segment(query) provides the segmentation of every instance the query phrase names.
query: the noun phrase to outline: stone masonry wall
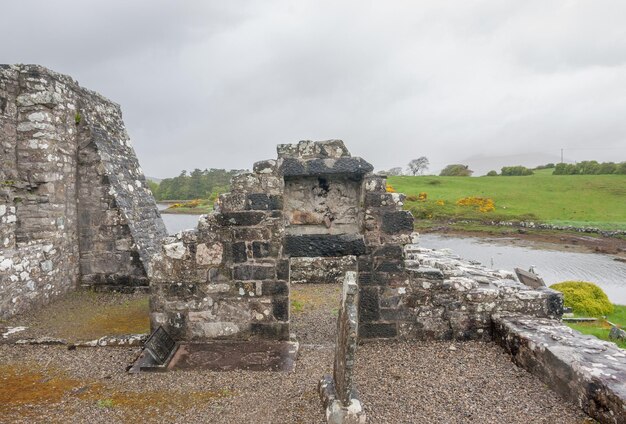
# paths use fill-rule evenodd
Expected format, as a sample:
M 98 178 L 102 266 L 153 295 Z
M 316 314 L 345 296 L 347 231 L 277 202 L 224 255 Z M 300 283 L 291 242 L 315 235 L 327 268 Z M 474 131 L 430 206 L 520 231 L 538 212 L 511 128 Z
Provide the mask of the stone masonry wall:
M 306 282 L 306 270 L 317 265 L 319 272 L 311 277 L 317 282 L 338 280 L 337 271 L 331 265 L 338 264 L 345 270 L 358 268 L 385 278 L 404 269 L 402 244 L 408 242 L 413 222 L 410 213 L 401 210 L 400 196 L 387 193 L 383 178 L 371 175 L 373 167 L 362 159 L 351 156 L 340 140 L 322 142 L 301 141 L 297 144 L 278 145 L 278 159 L 254 163 L 253 173 L 233 177 L 231 192 L 221 196 L 214 213 L 201 219 L 197 230 L 182 232 L 166 240 L 161 254 L 155 258 L 151 286 L 152 326 L 162 325 L 177 339 L 197 341 L 221 337 L 244 338 L 253 336 L 282 339 L 289 338 L 289 286 L 292 268 L 297 282 Z
M 416 243 L 405 246 L 406 268 L 409 275 L 408 285 L 400 290 L 402 294 L 393 290 L 385 291 L 384 302 L 396 309 L 388 309 L 386 313 L 398 317 L 399 331 L 403 338 L 421 339 L 492 340 L 492 318 L 494 314 L 507 313 L 522 313 L 533 317 L 552 318 L 561 318 L 563 311 L 562 294 L 546 287 L 534 289 L 517 281 L 511 272 L 490 269 L 474 262 L 465 261 L 447 250 L 434 250 L 425 248 Z M 414 242 L 419 241 L 414 237 Z
M 199 341 L 216 338 L 247 338 L 253 336 L 286 339 L 289 335 L 289 283 L 338 283 L 340 274 L 350 270 L 357 272 L 359 291 L 359 338 L 486 339 L 491 338 L 491 314 L 498 312 L 519 312 L 540 317 L 559 316 L 562 311 L 562 300 L 558 293 L 548 289 L 534 290 L 508 279 L 510 275 L 488 270 L 428 251 L 412 244 L 413 218 L 409 212 L 402 210 L 404 195 L 386 192 L 386 177 L 372 174 L 373 167 L 362 159 L 351 157 L 341 140 L 321 142 L 306 141 L 278 146 L 278 159 L 254 163 L 253 172 L 233 177 L 232 192 L 221 196 L 213 214 L 201 218 L 198 229 L 180 233 L 167 239 L 160 254 L 156 257 L 151 283 L 152 327 L 162 325 L 177 339 Z
M 146 284 L 146 267 L 157 240 L 165 235 L 165 229 L 139 167 L 122 122 L 119 106 L 97 94 L 81 87 L 71 78 L 35 65 L 0 65 L 0 318 L 9 316 L 47 302 L 78 286 L 81 281 L 81 273 L 85 274 L 84 284 Z M 91 265 L 106 261 L 106 268 Z

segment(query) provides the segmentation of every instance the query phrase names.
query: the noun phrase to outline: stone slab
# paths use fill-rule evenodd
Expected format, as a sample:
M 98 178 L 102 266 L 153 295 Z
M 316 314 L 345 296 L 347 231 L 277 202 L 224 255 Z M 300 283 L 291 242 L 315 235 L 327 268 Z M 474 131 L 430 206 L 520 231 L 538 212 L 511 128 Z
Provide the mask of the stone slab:
M 602 423 L 626 423 L 626 351 L 618 348 L 615 344 L 600 340 L 593 336 L 583 335 L 556 320 L 519 315 L 493 316 L 494 330 L 494 340 L 502 345 L 512 356 L 514 362 L 537 376 L 557 393 L 581 407 L 588 415 Z
M 319 159 L 303 160 L 292 158 L 285 158 L 282 163 L 279 170 L 280 174 L 286 178 L 296 177 L 311 176 L 340 175 L 350 175 L 356 177 L 362 176 L 373 171 L 373 166 L 361 158 L 355 157 L 341 157 L 336 159 Z
M 214 371 L 229 371 L 234 370 L 257 371 L 280 371 L 289 372 L 294 371 L 298 350 L 298 343 L 294 342 L 268 341 L 261 340 L 257 341 L 219 341 L 197 344 L 182 344 L 168 365 L 168 370 L 208 369 Z
M 533 288 L 546 287 L 544 280 L 536 274 L 524 270 L 519 268 L 515 268 L 514 270 L 518 278 L 521 283 Z
M 338 235 L 322 234 L 308 234 L 306 235 L 286 235 L 284 241 L 284 255 L 288 257 L 332 257 L 352 255 L 357 256 L 363 255 L 366 251 L 363 236 L 359 234 L 342 234 Z
M 160 365 L 166 363 L 176 345 L 175 341 L 160 325 L 148 338 L 145 343 L 144 348 L 155 360 Z

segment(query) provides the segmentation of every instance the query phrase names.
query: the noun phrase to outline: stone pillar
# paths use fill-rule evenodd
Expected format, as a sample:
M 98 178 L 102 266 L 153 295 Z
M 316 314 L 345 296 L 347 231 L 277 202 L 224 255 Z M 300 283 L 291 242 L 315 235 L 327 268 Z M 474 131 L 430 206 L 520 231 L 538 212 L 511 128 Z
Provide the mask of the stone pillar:
M 333 376 L 326 376 L 319 382 L 319 388 L 321 399 L 326 411 L 327 422 L 334 424 L 344 423 L 349 424 L 365 424 L 366 418 L 353 381 L 353 373 L 358 337 L 358 287 L 356 281 L 356 272 L 348 271 L 345 276 L 343 285 L 341 307 L 339 311 L 337 326 L 337 339 L 336 344 Z

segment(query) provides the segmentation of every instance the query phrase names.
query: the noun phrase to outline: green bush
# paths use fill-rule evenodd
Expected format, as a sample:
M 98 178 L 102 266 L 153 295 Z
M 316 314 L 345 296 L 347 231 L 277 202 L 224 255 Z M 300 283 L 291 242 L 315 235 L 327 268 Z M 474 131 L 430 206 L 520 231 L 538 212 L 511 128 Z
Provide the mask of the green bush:
M 439 176 L 472 176 L 473 171 L 469 169 L 468 165 L 458 164 L 452 164 L 447 166 L 440 172 Z
M 575 314 L 596 317 L 609 315 L 613 313 L 614 307 L 603 290 L 593 283 L 577 281 L 567 281 L 552 285 L 550 288 L 564 293 L 564 305 L 571 308 Z
M 532 170 L 520 165 L 521 166 L 514 166 L 502 167 L 501 170 L 501 175 L 504 176 L 524 176 L 533 175 L 533 171 Z
M 490 176 L 498 176 L 498 175 L 497 171 L 493 170 L 490 171 L 485 175 Z

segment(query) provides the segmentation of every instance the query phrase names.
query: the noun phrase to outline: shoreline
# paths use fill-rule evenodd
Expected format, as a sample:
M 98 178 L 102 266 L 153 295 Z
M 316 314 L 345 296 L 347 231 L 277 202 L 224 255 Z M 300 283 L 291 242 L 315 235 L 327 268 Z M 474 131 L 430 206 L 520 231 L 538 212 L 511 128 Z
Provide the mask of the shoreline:
M 506 240 L 517 246 L 527 247 L 531 246 L 542 249 L 569 252 L 605 254 L 611 256 L 617 261 L 626 262 L 626 240 L 620 238 L 574 233 L 552 230 L 518 229 L 514 231 L 502 231 L 486 229 L 470 229 L 456 228 L 444 224 L 440 225 L 433 225 L 428 227 L 416 228 L 416 232 L 427 234 L 435 234 L 446 236 L 470 237 L 501 242 Z

